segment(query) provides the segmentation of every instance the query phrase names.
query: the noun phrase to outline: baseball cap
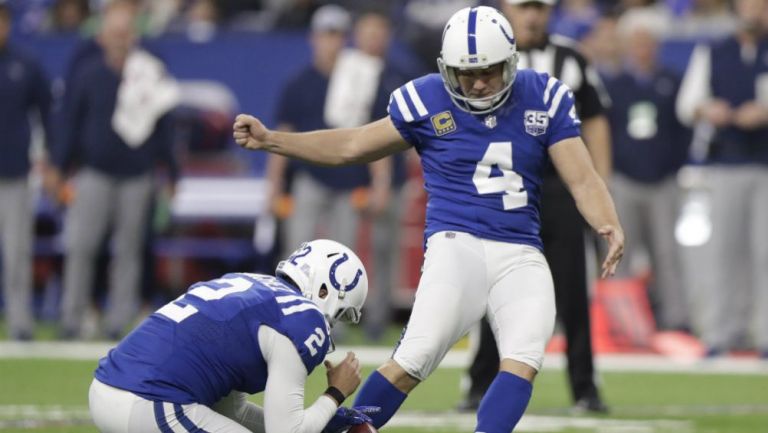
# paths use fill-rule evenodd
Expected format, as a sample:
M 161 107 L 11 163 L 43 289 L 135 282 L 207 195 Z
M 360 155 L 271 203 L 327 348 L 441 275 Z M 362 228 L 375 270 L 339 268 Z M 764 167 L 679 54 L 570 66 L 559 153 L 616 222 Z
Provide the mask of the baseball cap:
M 554 6 L 557 0 L 506 0 L 504 1 L 508 4 L 514 5 L 518 5 L 526 3 L 540 3 L 551 6 Z
M 346 32 L 350 29 L 352 20 L 349 12 L 340 6 L 333 4 L 329 4 L 321 7 L 316 10 L 312 17 L 310 25 L 311 31 L 316 32 L 324 32 L 331 31 Z

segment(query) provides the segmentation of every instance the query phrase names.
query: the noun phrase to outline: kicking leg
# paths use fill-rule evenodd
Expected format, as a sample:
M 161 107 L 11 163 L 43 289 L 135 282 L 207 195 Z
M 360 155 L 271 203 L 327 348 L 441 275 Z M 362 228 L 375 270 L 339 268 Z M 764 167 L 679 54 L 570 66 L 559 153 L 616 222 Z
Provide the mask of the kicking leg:
M 488 295 L 484 252 L 480 240 L 468 234 L 449 232 L 441 232 L 429 237 L 425 259 L 424 269 L 408 325 L 391 359 L 370 375 L 358 393 L 354 405 L 367 405 L 380 406 L 383 410 L 372 417 L 377 428 L 383 426 L 394 414 L 412 389 L 431 374 L 455 342 L 468 331 L 470 325 L 477 322 L 485 312 Z

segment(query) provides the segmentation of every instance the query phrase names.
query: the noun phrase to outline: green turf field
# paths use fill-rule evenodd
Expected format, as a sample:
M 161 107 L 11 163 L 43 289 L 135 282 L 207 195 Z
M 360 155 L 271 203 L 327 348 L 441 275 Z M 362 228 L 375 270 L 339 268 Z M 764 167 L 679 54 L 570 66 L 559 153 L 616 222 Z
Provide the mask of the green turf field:
M 699 433 L 768 433 L 768 375 L 713 375 L 667 373 L 608 372 L 602 375 L 605 396 L 612 409 L 610 416 L 575 416 L 570 413 L 563 371 L 545 369 L 537 380 L 531 405 L 518 430 L 527 432 L 602 433 L 641 433 L 664 432 Z M 0 429 L 4 432 L 47 432 L 56 433 L 97 431 L 88 421 L 87 406 L 87 391 L 95 361 L 0 359 Z M 459 400 L 459 369 L 440 369 L 413 393 L 393 423 L 398 424 L 381 430 L 394 433 L 438 432 L 455 433 L 472 431 L 473 419 L 470 415 L 457 415 L 450 411 Z M 325 388 L 325 377 L 321 367 L 311 376 L 307 394 L 314 397 Z

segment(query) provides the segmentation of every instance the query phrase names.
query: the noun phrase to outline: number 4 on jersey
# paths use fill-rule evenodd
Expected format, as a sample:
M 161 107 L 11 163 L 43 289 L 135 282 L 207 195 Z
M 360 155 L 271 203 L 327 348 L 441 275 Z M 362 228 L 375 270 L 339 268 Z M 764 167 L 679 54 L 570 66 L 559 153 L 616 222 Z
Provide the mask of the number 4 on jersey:
M 473 181 L 479 194 L 505 193 L 502 197 L 504 210 L 509 210 L 527 206 L 528 194 L 524 189 L 522 176 L 513 171 L 512 154 L 512 142 L 491 142 L 481 161 L 479 161 L 473 176 Z M 495 164 L 503 175 L 491 177 L 492 168 Z

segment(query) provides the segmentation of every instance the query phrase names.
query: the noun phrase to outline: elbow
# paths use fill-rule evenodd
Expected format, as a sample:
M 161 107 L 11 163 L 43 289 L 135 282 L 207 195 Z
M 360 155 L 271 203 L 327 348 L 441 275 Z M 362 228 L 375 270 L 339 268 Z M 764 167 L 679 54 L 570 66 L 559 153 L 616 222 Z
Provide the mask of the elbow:
M 355 141 L 349 141 L 336 156 L 333 165 L 337 165 L 342 166 L 356 164 L 363 162 L 364 156 L 360 150 L 360 146 L 357 145 Z
M 353 151 L 346 151 L 338 154 L 334 165 L 343 166 L 354 164 L 358 162 L 359 156 Z

